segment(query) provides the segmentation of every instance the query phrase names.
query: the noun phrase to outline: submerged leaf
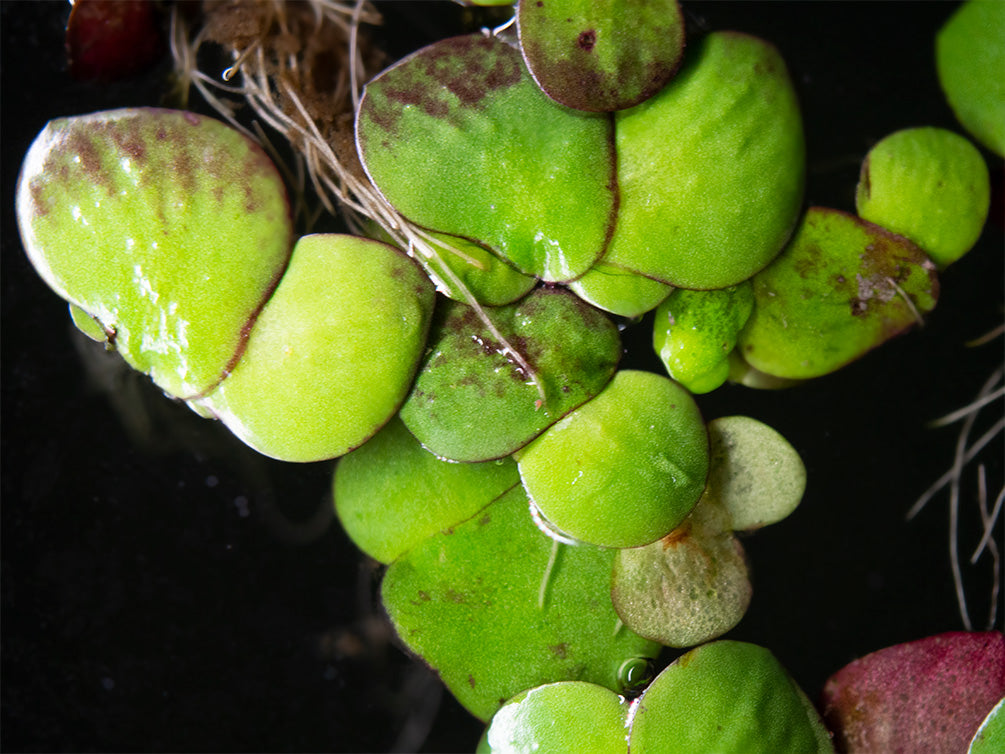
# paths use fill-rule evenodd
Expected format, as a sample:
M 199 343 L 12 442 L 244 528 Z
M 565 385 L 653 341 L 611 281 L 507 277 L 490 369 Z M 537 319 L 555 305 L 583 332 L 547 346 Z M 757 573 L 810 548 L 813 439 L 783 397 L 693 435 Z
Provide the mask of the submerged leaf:
M 616 189 L 612 127 L 607 117 L 568 110 L 545 96 L 535 84 L 517 50 L 495 37 L 472 35 L 442 40 L 400 61 L 367 84 L 358 112 L 356 131 L 360 157 L 372 181 L 391 204 L 417 225 L 482 243 L 513 263 L 520 271 L 551 281 L 568 281 L 586 272 L 605 250 L 615 218 Z

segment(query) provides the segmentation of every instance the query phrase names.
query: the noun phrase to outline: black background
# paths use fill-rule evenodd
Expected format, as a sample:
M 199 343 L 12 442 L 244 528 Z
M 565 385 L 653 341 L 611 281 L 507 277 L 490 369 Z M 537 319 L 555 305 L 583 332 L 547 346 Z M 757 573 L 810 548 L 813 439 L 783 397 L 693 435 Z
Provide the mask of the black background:
M 67 74 L 61 39 L 67 4 L 2 2 L 2 94 L 2 746 L 3 750 L 301 751 L 473 750 L 482 727 L 395 645 L 373 597 L 379 578 L 331 519 L 328 486 L 333 463 L 287 466 L 257 456 L 221 429 L 162 397 L 143 378 L 118 369 L 71 328 L 64 305 L 36 278 L 23 254 L 13 219 L 13 189 L 21 156 L 48 118 L 122 106 L 160 103 L 166 66 L 130 83 L 106 86 L 76 83 Z M 881 647 L 964 627 L 956 608 L 947 550 L 947 504 L 940 496 L 913 522 L 903 520 L 913 500 L 950 465 L 956 429 L 927 429 L 926 422 L 967 403 L 1002 359 L 1001 339 L 977 349 L 963 345 L 1003 321 L 1002 160 L 987 155 L 997 189 L 995 215 L 976 250 L 942 275 L 942 300 L 926 324 L 834 375 L 780 393 L 728 386 L 698 400 L 707 419 L 740 412 L 768 421 L 796 445 L 808 467 L 809 485 L 803 504 L 789 519 L 745 539 L 756 587 L 751 610 L 730 636 L 769 646 L 812 697 L 844 663 Z M 685 3 L 691 31 L 735 28 L 777 43 L 790 68 L 804 107 L 809 155 L 807 202 L 851 210 L 860 159 L 876 140 L 901 127 L 935 124 L 960 131 L 938 88 L 932 55 L 934 33 L 956 7 L 946 3 L 744 3 Z M 396 55 L 460 30 L 463 11 L 448 3 L 387 3 L 389 45 Z M 982 626 L 990 604 L 987 560 L 963 571 L 976 624 Z M 656 367 L 645 323 L 628 332 L 626 366 Z M 1001 438 L 983 454 L 993 495 L 1003 482 Z M 974 540 L 972 489 L 963 503 L 967 555 Z

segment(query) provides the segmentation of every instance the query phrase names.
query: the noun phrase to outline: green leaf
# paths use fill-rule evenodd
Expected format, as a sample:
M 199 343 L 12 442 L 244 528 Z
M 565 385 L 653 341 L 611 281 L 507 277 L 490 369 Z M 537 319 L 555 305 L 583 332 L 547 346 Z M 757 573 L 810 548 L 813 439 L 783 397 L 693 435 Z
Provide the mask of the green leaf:
M 487 754 L 524 754 L 556 752 L 588 752 L 592 754 L 627 754 L 626 715 L 629 707 L 624 699 L 605 687 L 578 681 L 566 681 L 539 686 L 516 695 L 495 714 L 477 751 Z
M 497 38 L 477 34 L 442 40 L 400 61 L 367 84 L 359 108 L 356 130 L 360 155 L 369 176 L 389 202 L 417 225 L 482 243 L 513 263 L 521 271 L 551 281 L 567 281 L 584 273 L 604 251 L 615 219 L 616 188 L 612 131 L 608 117 L 573 111 L 556 104 L 541 92 L 526 69 L 518 51 Z
M 938 285 L 932 262 L 909 240 L 841 211 L 810 207 L 791 243 L 777 260 L 754 278 L 755 309 L 739 337 L 739 352 L 755 370 L 778 377 L 800 379 L 820 376 L 834 371 L 917 323 L 921 314 L 930 311 L 937 301 Z
M 711 451 L 710 472 L 705 494 L 723 507 L 730 517 L 730 530 L 749 531 L 777 522 L 788 516 L 800 504 L 806 485 L 806 470 L 800 456 L 784 437 L 770 426 L 747 416 L 730 416 L 716 419 L 708 423 Z
M 629 744 L 632 754 L 693 754 L 697 752 L 715 752 L 719 754 L 761 754 L 833 752 L 826 729 L 802 692 L 771 653 L 756 645 L 733 641 L 717 641 L 690 651 L 665 669 L 653 682 L 638 701 L 638 709 L 632 721 Z
M 433 287 L 418 265 L 397 249 L 379 242 L 347 235 L 323 234 L 302 237 L 297 243 L 285 275 L 250 332 L 245 351 L 231 374 L 202 401 L 242 440 L 266 455 L 290 461 L 311 461 L 337 457 L 364 443 L 393 417 L 406 396 L 423 353 L 434 302 Z
M 982 232 L 990 205 L 990 180 L 987 167 L 979 151 L 965 138 L 946 130 L 928 127 L 901 130 L 884 138 L 871 149 L 863 163 L 856 195 L 856 210 L 862 218 L 908 238 L 924 250 L 941 269 L 961 257 L 974 246 Z
M 1000 156 L 1005 156 L 1005 76 L 1001 75 L 1005 67 L 1005 4 L 997 0 L 969 0 L 956 10 L 936 36 L 936 64 L 939 80 L 949 103 L 962 125 L 986 147 Z
M 618 689 L 618 670 L 624 660 L 635 657 L 654 657 L 659 647 L 621 626 L 610 602 L 609 587 L 614 551 L 594 547 L 561 545 L 546 536 L 531 522 L 526 494 L 518 486 L 472 519 L 447 532 L 432 536 L 389 566 L 382 585 L 383 603 L 401 640 L 434 668 L 460 703 L 480 719 L 487 720 L 507 699 L 530 687 L 562 680 L 580 680 Z
M 631 271 L 609 265 L 601 259 L 581 277 L 568 283 L 568 287 L 578 296 L 592 305 L 620 316 L 631 318 L 637 318 L 659 305 L 673 289 L 665 283 L 645 277 Z
M 334 503 L 340 521 L 349 536 L 360 549 L 380 562 L 389 563 L 433 534 L 450 528 L 474 515 L 502 493 L 519 483 L 519 474 L 515 463 L 511 458 L 481 463 L 455 463 L 442 460 L 425 449 L 407 430 L 399 419 L 395 418 L 365 444 L 341 458 L 336 468 L 333 484 Z
M 52 120 L 36 138 L 25 158 L 16 194 L 18 224 L 27 254 L 42 278 L 61 296 L 100 322 L 125 360 L 173 396 L 190 397 L 213 387 L 237 358 L 246 330 L 280 278 L 290 252 L 292 231 L 285 188 L 275 167 L 257 144 L 222 123 L 193 113 L 139 107 Z
M 784 62 L 775 48 L 756 38 L 733 32 L 712 33 L 690 50 L 679 73 L 660 93 L 634 108 L 615 114 L 620 198 L 618 221 L 605 261 L 682 288 L 711 289 L 734 285 L 752 276 L 780 252 L 797 221 L 802 202 L 804 155 L 801 116 Z
M 655 94 L 671 79 L 678 66 L 684 50 L 684 23 L 678 2 L 674 0 L 540 0 L 520 2 L 517 16 L 520 42 L 525 61 L 539 85 L 549 96 L 568 107 L 589 111 L 613 111 L 633 106 Z
M 994 754 L 1005 750 L 1005 698 L 1002 698 L 984 720 L 970 743 L 967 754 Z
M 697 406 L 688 392 L 665 377 L 642 371 L 619 371 L 604 391 L 549 428 L 518 455 L 518 465 L 525 488 L 544 518 L 562 533 L 581 541 L 608 547 L 636 547 L 654 542 L 679 525 L 697 502 L 704 487 L 708 469 L 708 436 Z
M 464 291 L 454 283 L 450 273 L 456 276 L 478 303 L 487 306 L 499 306 L 511 303 L 526 295 L 537 283 L 536 277 L 523 274 L 489 250 L 466 239 L 439 233 L 430 233 L 433 240 L 429 243 L 437 255 L 428 257 L 417 251 L 412 255 L 423 267 L 439 291 L 445 296 L 464 303 L 470 303 Z M 396 245 L 392 238 L 373 222 L 368 228 L 369 234 L 376 239 Z
M 612 375 L 622 352 L 616 326 L 604 315 L 562 289 L 541 288 L 513 305 L 486 310 L 496 328 L 529 364 L 535 374 L 530 374 L 505 352 L 504 346 L 485 326 L 473 308 L 454 302 L 445 302 L 430 337 L 429 348 L 411 394 L 400 413 L 408 429 L 435 455 L 459 461 L 481 461 L 510 455 L 564 415 L 602 390 Z
M 746 612 L 752 593 L 743 548 L 731 533 L 729 517 L 717 502 L 704 497 L 680 526 L 664 538 L 647 546 L 619 550 L 613 570 L 612 599 L 619 616 L 634 632 L 668 646 L 689 647 L 718 637 L 735 626 Z
M 749 283 L 745 282 L 737 286 L 711 291 L 674 290 L 657 309 L 654 322 L 653 347 L 671 377 L 696 394 L 709 392 L 720 386 L 729 376 L 729 355 L 735 346 L 738 333 L 746 322 L 753 308 L 753 293 Z

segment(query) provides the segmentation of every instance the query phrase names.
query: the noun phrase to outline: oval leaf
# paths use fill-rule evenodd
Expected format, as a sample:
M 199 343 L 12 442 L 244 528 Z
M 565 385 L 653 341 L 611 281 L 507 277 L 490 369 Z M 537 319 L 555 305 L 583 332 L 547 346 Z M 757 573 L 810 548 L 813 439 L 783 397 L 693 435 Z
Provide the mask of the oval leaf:
M 545 431 L 519 454 L 518 463 L 523 484 L 544 517 L 559 531 L 581 541 L 607 547 L 637 547 L 656 541 L 679 525 L 696 504 L 705 485 L 708 468 L 708 436 L 699 411 L 691 395 L 671 380 L 648 372 L 627 370 L 618 372 L 602 392 Z
M 593 754 L 627 754 L 626 717 L 628 706 L 624 699 L 605 687 L 578 681 L 567 681 L 539 686 L 519 694 L 505 704 L 494 716 L 478 749 L 478 754 L 521 754 L 525 752 L 589 752 Z
M 715 752 L 719 754 L 778 754 L 782 752 L 834 752 L 828 735 L 812 706 L 775 657 L 767 650 L 756 645 L 732 641 L 717 641 L 690 651 L 665 669 L 652 683 L 637 703 L 638 708 L 632 722 L 629 743 L 632 754 L 690 754 L 694 752 Z
M 359 154 L 372 181 L 391 204 L 419 226 L 479 241 L 513 263 L 521 271 L 551 281 L 567 281 L 584 273 L 604 251 L 614 222 L 616 191 L 612 129 L 607 117 L 575 112 L 556 104 L 541 92 L 526 69 L 518 51 L 498 38 L 474 35 L 443 40 L 410 55 L 367 84 L 359 108 L 356 127 Z
M 984 719 L 1005 693 L 1005 636 L 998 631 L 986 632 L 950 632 L 883 649 L 856 660 L 835 673 L 826 683 L 822 697 L 825 718 L 835 734 L 838 745 L 850 754 L 883 751 L 925 751 L 934 753 L 964 752 Z
M 820 376 L 838 369 L 916 323 L 920 314 L 931 310 L 936 304 L 938 285 L 932 262 L 909 240 L 841 211 L 810 207 L 790 245 L 774 263 L 754 278 L 755 309 L 739 337 L 739 353 L 757 371 L 778 377 L 800 379 Z
M 347 235 L 323 234 L 302 237 L 297 243 L 288 270 L 251 331 L 241 359 L 226 380 L 202 401 L 241 439 L 264 454 L 289 461 L 311 461 L 337 457 L 366 442 L 393 416 L 406 396 L 422 354 L 434 303 L 433 287 L 418 265 L 397 249 L 379 242 Z
M 734 32 L 711 33 L 689 54 L 680 72 L 660 93 L 635 108 L 615 114 L 620 198 L 618 222 L 605 261 L 683 288 L 714 289 L 740 283 L 768 264 L 781 250 L 796 223 L 802 202 L 804 155 L 801 117 L 785 64 L 776 49 L 759 39 Z
M 743 548 L 729 530 L 729 516 L 714 502 L 703 498 L 682 525 L 661 540 L 644 547 L 619 550 L 614 567 L 612 583 L 612 600 L 618 614 L 629 628 L 643 636 L 672 647 L 689 647 L 718 637 L 738 624 L 749 606 L 752 592 Z
M 435 455 L 459 461 L 478 461 L 509 456 L 561 417 L 602 390 L 614 372 L 622 349 L 616 327 L 609 319 L 565 290 L 541 288 L 514 305 L 486 310 L 497 330 L 518 350 L 536 374 L 530 375 L 508 355 L 471 307 L 447 301 L 431 334 L 428 352 L 413 389 L 400 415 L 411 432 Z
M 710 472 L 705 494 L 723 507 L 730 517 L 730 529 L 743 531 L 755 529 L 783 520 L 800 504 L 806 485 L 806 469 L 798 453 L 784 437 L 771 427 L 750 417 L 731 416 L 716 419 L 708 423 L 711 452 Z
M 236 358 L 247 329 L 281 275 L 290 252 L 292 231 L 285 188 L 275 167 L 257 144 L 220 122 L 191 113 L 154 109 L 124 109 L 50 121 L 26 154 L 17 190 L 17 217 L 25 248 L 38 273 L 58 294 L 98 320 L 126 361 L 172 395 L 186 397 L 204 392 L 218 382 Z
M 520 42 L 526 64 L 543 91 L 563 105 L 585 111 L 613 111 L 633 106 L 655 94 L 671 79 L 679 64 L 684 48 L 684 22 L 677 0 L 526 0 L 519 4 L 517 17 Z
M 444 461 L 423 448 L 407 430 L 399 418 L 395 418 L 365 444 L 340 459 L 333 481 L 333 495 L 337 514 L 348 535 L 360 549 L 380 562 L 389 563 L 428 537 L 454 526 L 474 515 L 502 493 L 519 483 L 519 473 L 513 459 L 464 464 Z

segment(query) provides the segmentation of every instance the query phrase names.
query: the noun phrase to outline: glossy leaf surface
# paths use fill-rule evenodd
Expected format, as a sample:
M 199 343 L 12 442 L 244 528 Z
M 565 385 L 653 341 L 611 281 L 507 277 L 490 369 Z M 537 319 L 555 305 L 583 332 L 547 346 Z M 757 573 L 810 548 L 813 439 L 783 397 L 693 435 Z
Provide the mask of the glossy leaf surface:
M 657 306 L 673 290 L 671 286 L 625 269 L 612 266 L 601 260 L 581 277 L 569 283 L 568 287 L 581 298 L 596 307 L 618 315 L 630 318 L 640 317 Z
M 708 435 L 696 404 L 688 392 L 665 377 L 642 371 L 627 370 L 618 372 L 603 392 L 559 421 L 519 453 L 518 463 L 524 486 L 544 517 L 558 530 L 578 540 L 606 547 L 636 547 L 654 542 L 678 526 L 695 505 L 705 485 L 708 468 Z
M 608 593 L 614 551 L 586 546 L 571 547 L 553 542 L 534 525 L 528 512 L 528 500 L 522 488 L 515 488 L 468 522 L 426 540 L 390 566 L 381 585 L 384 604 L 402 641 L 434 668 L 461 704 L 486 721 L 506 699 L 527 688 L 561 680 L 584 680 L 617 689 L 619 666 L 628 657 L 654 657 L 659 647 L 619 625 Z
M 746 282 L 737 286 L 711 291 L 674 290 L 656 310 L 653 333 L 653 347 L 671 378 L 677 381 L 696 394 L 709 392 L 720 386 L 729 376 L 729 354 L 734 348 L 739 331 L 746 322 L 753 308 L 753 293 L 750 284 Z
M 627 754 L 626 716 L 628 705 L 624 699 L 605 687 L 578 681 L 567 681 L 539 686 L 519 694 L 505 704 L 494 716 L 478 749 L 478 754 L 531 754 L 535 752 L 589 752 L 593 754 Z
M 298 240 L 287 271 L 250 332 L 246 348 L 232 373 L 204 401 L 238 437 L 264 454 L 289 461 L 311 461 L 337 457 L 367 441 L 395 414 L 407 394 L 423 352 L 434 303 L 434 288 L 417 264 L 397 249 L 379 242 L 346 235 L 316 234 Z
M 653 95 L 669 81 L 679 64 L 684 48 L 684 22 L 677 0 L 532 0 L 519 3 L 517 16 L 521 48 L 527 65 L 542 89 L 555 100 L 571 108 L 589 111 L 613 111 L 633 106 Z
M 260 148 L 238 132 L 213 119 L 189 113 L 155 109 L 123 109 L 50 121 L 26 154 L 17 190 L 17 217 L 26 252 L 40 275 L 58 294 L 101 322 L 125 360 L 174 396 L 189 397 L 216 385 L 237 356 L 246 330 L 282 274 L 290 252 L 292 231 L 285 188 L 275 167 Z
M 543 402 L 537 385 L 479 319 L 474 309 L 459 303 L 446 302 L 431 333 L 428 351 L 411 393 L 400 414 L 408 429 L 435 455 L 459 461 L 478 461 L 508 456 L 581 403 L 600 392 L 613 374 L 622 350 L 616 327 L 607 317 L 565 290 L 541 288 L 513 305 L 486 310 L 497 330 L 519 351 L 537 375 L 545 397 Z
M 754 278 L 755 309 L 739 337 L 739 350 L 745 360 L 758 371 L 784 378 L 808 378 L 827 374 L 852 361 L 897 334 L 916 324 L 920 315 L 935 307 L 939 287 L 931 260 L 909 240 L 837 210 L 810 207 L 790 245 L 773 264 Z
M 375 185 L 400 212 L 420 226 L 481 242 L 513 263 L 521 271 L 551 281 L 567 281 L 584 273 L 605 250 L 614 220 L 616 191 L 612 129 L 607 117 L 571 111 L 544 96 L 526 69 L 518 50 L 496 38 L 473 34 L 440 41 L 400 61 L 367 84 L 357 117 L 357 141 L 362 162 Z
M 801 117 L 785 64 L 776 49 L 759 39 L 734 32 L 715 32 L 690 49 L 681 70 L 659 94 L 634 108 L 615 114 L 620 198 L 618 221 L 605 261 L 684 288 L 713 289 L 740 283 L 768 264 L 781 250 L 796 223 L 802 200 L 804 161 Z
M 519 474 L 515 463 L 511 458 L 481 463 L 454 463 L 441 460 L 425 449 L 407 430 L 399 419 L 395 418 L 365 444 L 340 459 L 333 482 L 335 508 L 342 525 L 354 543 L 370 556 L 383 563 L 389 563 L 428 537 L 447 529 L 471 517 L 508 489 L 519 484 Z

